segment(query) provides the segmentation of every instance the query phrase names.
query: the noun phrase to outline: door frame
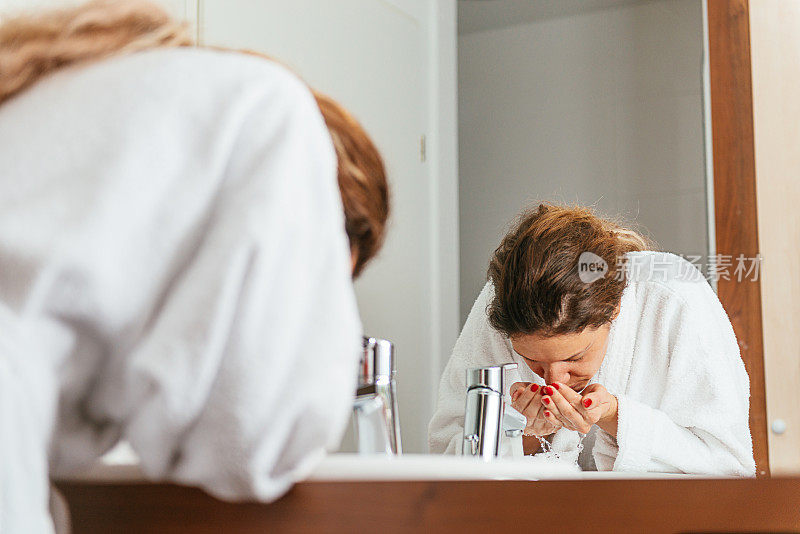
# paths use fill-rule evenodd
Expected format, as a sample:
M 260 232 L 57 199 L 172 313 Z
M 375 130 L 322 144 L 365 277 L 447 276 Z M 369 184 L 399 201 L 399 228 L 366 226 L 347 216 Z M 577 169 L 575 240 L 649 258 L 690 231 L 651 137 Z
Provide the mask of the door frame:
M 756 258 L 759 252 L 752 89 L 750 45 L 749 0 L 707 0 L 713 157 L 716 254 L 735 257 L 742 253 L 745 258 Z M 770 476 L 768 446 L 761 289 L 760 280 L 740 280 L 719 278 L 718 283 L 718 296 L 730 318 L 750 380 L 750 427 L 758 476 Z

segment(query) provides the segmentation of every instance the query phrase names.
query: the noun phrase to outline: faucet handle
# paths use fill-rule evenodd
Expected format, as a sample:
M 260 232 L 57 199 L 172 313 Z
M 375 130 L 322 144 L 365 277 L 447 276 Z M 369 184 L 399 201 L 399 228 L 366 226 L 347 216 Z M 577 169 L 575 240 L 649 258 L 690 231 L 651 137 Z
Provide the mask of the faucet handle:
M 504 375 L 506 370 L 516 369 L 519 366 L 515 363 L 511 363 L 498 366 L 494 366 L 475 368 L 467 370 L 467 377 L 466 381 L 468 390 L 475 387 L 482 387 L 490 389 L 496 392 L 502 396 L 504 395 L 505 383 Z
M 465 441 L 464 445 L 469 445 L 469 451 L 465 451 L 468 455 L 473 456 L 477 455 L 480 439 L 478 434 L 473 433 L 463 439 Z
M 364 336 L 362 342 L 362 350 L 360 358 L 358 374 L 359 386 L 370 385 L 381 379 L 387 380 L 392 378 L 395 372 L 394 351 L 394 346 L 390 341 L 383 339 Z

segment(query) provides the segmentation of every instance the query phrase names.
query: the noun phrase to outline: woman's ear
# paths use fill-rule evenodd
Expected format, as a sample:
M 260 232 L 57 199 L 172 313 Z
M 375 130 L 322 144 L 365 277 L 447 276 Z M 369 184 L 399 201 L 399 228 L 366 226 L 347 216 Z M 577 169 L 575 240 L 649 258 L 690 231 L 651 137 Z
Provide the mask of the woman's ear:
M 613 316 L 612 319 L 613 320 L 617 318 L 621 310 L 621 300 L 620 303 L 618 303 Z

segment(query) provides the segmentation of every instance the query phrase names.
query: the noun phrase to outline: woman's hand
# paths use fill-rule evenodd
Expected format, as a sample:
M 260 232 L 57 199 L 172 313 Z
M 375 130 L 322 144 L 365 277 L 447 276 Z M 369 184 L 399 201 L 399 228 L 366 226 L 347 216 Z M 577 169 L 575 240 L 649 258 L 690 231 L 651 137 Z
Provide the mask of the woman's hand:
M 535 384 L 527 382 L 515 382 L 509 389 L 512 402 L 511 406 L 524 415 L 527 420 L 527 425 L 524 431 L 524 435 L 534 435 L 538 437 L 545 436 L 552 434 L 563 426 L 557 419 L 545 417 L 545 412 L 550 413 L 550 410 L 543 405 L 541 401 L 542 397 L 542 388 Z
M 596 424 L 611 434 L 615 436 L 617 428 L 617 412 L 618 404 L 617 399 L 600 384 L 592 384 L 585 388 L 582 395 L 562 383 L 556 382 L 548 386 L 541 388 L 540 403 L 549 413 L 544 416 L 548 421 L 557 422 L 567 428 L 585 434 Z

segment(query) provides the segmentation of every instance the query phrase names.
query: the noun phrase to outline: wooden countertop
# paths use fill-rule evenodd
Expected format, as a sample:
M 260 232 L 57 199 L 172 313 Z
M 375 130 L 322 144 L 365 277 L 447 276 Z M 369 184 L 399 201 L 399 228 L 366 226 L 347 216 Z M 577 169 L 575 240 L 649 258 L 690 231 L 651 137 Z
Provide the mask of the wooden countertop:
M 271 504 L 221 502 L 196 489 L 167 484 L 109 483 L 66 481 L 56 483 L 70 505 L 74 534 L 117 532 L 251 533 L 260 532 L 401 532 L 517 532 L 529 529 L 548 532 L 773 532 L 800 531 L 800 478 L 765 478 L 761 479 L 609 480 L 467 481 L 306 482 L 296 485 L 285 497 Z

